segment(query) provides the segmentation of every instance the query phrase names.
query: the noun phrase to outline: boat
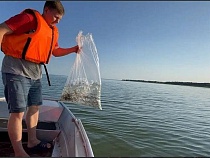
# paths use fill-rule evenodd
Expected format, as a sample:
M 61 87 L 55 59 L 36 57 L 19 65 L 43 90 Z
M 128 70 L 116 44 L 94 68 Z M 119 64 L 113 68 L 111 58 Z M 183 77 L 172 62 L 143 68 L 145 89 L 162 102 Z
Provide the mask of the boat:
M 23 120 L 23 128 L 22 143 L 24 148 L 29 155 L 33 157 L 94 157 L 93 151 L 88 137 L 84 127 L 80 119 L 77 119 L 66 105 L 64 102 L 53 100 L 48 99 L 44 99 L 43 104 L 40 108 L 39 120 L 36 131 L 37 133 L 37 138 L 44 141 L 53 142 L 53 148 L 47 150 L 43 153 L 31 153 L 27 149 L 27 132 L 25 120 L 25 114 Z M 0 98 L 0 153 L 0 157 L 14 157 L 14 153 L 10 142 L 7 130 L 7 124 L 9 115 L 8 108 L 5 98 Z

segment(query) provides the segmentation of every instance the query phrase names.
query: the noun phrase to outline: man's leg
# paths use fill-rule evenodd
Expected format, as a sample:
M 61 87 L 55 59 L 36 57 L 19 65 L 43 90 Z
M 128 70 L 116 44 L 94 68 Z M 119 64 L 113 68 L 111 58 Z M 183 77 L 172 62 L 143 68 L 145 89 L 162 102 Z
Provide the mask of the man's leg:
M 15 156 L 16 157 L 20 157 L 18 156 L 25 157 L 29 157 L 29 156 L 25 151 L 23 148 L 22 143 L 22 120 L 24 113 L 25 112 L 22 112 L 18 113 L 10 113 L 10 114 L 7 126 L 8 130 L 8 132 L 10 139 L 11 142 L 14 150 Z
M 36 130 L 37 125 L 38 121 L 39 113 L 39 106 L 42 105 L 42 89 L 41 80 L 39 79 L 37 80 L 31 80 L 31 86 L 29 90 L 28 99 L 28 108 L 26 116 L 26 121 L 28 133 L 28 148 L 30 148 L 34 147 L 39 144 L 39 147 L 37 148 L 44 149 L 51 148 L 52 146 L 50 143 L 42 142 L 40 146 L 39 142 L 40 143 L 41 141 L 37 139 Z
M 26 114 L 26 120 L 28 135 L 28 145 L 26 145 L 30 148 L 35 146 L 40 143 L 40 140 L 37 139 L 36 134 L 36 129 L 38 121 L 39 111 L 39 106 L 29 106 Z
M 8 133 L 16 156 L 18 156 L 29 157 L 29 156 L 24 150 L 22 144 L 22 121 L 25 109 L 26 109 L 26 97 L 28 92 L 27 81 L 28 80 L 23 77 L 18 75 L 2 73 L 2 75 L 3 83 L 5 87 L 4 92 L 6 100 L 8 104 L 8 108 L 10 114 L 7 126 L 8 129 Z

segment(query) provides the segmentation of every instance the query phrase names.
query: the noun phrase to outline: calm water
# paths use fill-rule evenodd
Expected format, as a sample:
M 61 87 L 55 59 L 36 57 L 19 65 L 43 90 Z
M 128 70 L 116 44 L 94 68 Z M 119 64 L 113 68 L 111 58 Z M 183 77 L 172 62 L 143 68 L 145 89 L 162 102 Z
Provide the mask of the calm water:
M 68 105 L 68 106 L 77 118 L 81 119 L 88 135 L 93 149 L 94 155 L 98 157 L 105 156 L 105 157 L 128 156 L 143 157 L 147 156 L 150 157 L 154 156 L 161 157 L 184 156 L 182 157 L 203 156 L 210 156 L 210 89 L 206 88 L 169 85 L 149 83 L 131 82 L 108 80 L 102 80 L 102 111 L 94 108 L 80 105 Z M 53 98 L 57 99 L 61 96 L 62 90 L 66 81 L 67 77 L 63 76 L 50 75 L 52 86 L 48 87 L 46 77 L 43 78 L 43 94 L 45 98 Z M 3 94 L 2 87 L 0 92 Z

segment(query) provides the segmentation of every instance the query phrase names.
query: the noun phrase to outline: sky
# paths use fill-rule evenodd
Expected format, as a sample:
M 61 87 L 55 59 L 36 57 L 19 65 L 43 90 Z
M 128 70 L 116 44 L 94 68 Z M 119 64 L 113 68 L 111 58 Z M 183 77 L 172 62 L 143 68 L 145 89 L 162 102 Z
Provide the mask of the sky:
M 95 43 L 99 57 L 99 61 L 101 78 L 108 79 L 131 79 L 144 80 L 167 81 L 202 82 L 210 82 L 210 1 L 132 1 L 62 1 L 65 9 L 65 14 L 59 24 L 57 25 L 60 33 L 59 40 L 60 47 L 71 47 L 76 45 L 76 37 L 80 30 L 83 31 L 83 34 L 91 33 Z M 18 13 L 27 8 L 35 9 L 42 13 L 44 1 L 0 1 L 0 21 L 1 23 Z M 72 66 L 75 60 L 76 54 L 75 53 L 62 57 L 52 57 L 50 62 L 47 66 L 49 74 L 64 75 L 69 75 Z M 0 62 L 2 62 L 4 54 L 0 52 Z

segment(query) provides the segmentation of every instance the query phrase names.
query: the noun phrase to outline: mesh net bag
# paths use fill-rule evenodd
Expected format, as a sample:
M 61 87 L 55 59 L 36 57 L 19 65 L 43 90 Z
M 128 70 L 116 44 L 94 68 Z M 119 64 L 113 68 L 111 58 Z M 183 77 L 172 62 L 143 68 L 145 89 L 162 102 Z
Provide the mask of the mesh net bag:
M 96 107 L 102 110 L 100 96 L 101 98 L 101 81 L 99 65 L 99 59 L 96 47 L 93 39 L 92 34 L 88 33 L 87 35 L 83 35 L 81 30 L 77 35 L 76 40 L 78 45 L 80 49 L 80 53 L 77 53 L 75 61 L 71 69 L 70 73 L 68 77 L 61 96 L 61 101 L 69 102 Z

